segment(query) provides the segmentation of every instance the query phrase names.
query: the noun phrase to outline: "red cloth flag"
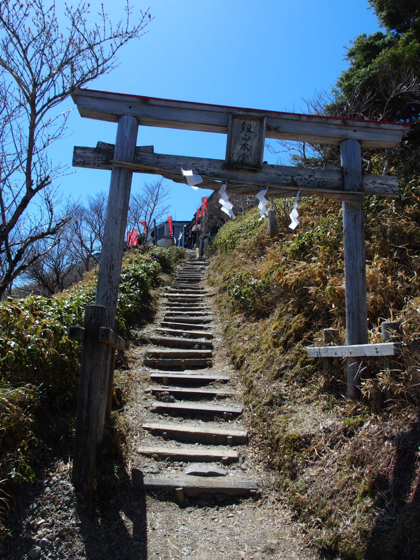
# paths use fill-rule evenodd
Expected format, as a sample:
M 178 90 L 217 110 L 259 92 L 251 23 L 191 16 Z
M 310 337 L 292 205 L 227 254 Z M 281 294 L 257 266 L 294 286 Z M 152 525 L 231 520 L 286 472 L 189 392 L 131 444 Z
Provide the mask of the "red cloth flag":
M 147 223 L 144 221 L 140 222 L 140 224 L 144 226 L 143 233 L 146 232 L 147 227 Z
M 204 216 L 205 211 L 207 211 L 208 205 L 208 197 L 203 197 L 202 200 L 202 215 Z
M 138 243 L 138 237 L 137 230 L 135 229 L 133 229 L 131 237 L 131 246 L 133 247 L 137 247 Z
M 169 233 L 171 236 L 173 233 L 173 227 L 172 220 L 172 216 L 168 216 Z
M 137 230 L 135 229 L 132 230 L 134 231 L 128 231 L 127 234 L 127 244 L 126 242 L 127 247 L 136 247 L 138 242 L 137 237 Z

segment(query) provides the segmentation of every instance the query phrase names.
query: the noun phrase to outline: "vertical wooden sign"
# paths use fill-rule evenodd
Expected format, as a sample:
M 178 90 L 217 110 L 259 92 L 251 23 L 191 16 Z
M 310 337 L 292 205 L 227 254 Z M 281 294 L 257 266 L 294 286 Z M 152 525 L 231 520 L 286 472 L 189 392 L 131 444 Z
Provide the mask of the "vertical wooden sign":
M 231 115 L 229 121 L 225 164 L 229 167 L 237 167 L 255 169 L 259 169 L 262 167 L 265 137 L 266 117 L 251 116 L 245 115 Z

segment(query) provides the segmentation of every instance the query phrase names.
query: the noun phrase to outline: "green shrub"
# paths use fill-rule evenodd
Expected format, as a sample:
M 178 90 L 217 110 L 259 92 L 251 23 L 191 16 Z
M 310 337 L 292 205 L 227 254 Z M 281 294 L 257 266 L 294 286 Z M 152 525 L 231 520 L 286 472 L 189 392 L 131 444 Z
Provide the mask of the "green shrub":
M 74 419 L 80 365 L 81 345 L 68 339 L 68 328 L 72 325 L 83 325 L 84 307 L 95 303 L 97 269 L 86 275 L 85 279 L 66 291 L 50 298 L 30 295 L 22 299 L 10 299 L 0 303 L 0 517 L 0 543 L 5 530 L 1 523 L 5 516 L 7 508 L 4 492 L 16 483 L 33 480 L 33 464 L 39 445 L 37 423 L 38 414 L 48 415 L 56 421 L 67 414 Z M 172 271 L 185 252 L 177 248 L 158 248 L 144 254 L 137 249 L 124 254 L 120 281 L 117 314 L 121 332 L 127 334 L 129 324 L 138 320 L 144 310 L 151 287 L 156 286 L 162 271 Z

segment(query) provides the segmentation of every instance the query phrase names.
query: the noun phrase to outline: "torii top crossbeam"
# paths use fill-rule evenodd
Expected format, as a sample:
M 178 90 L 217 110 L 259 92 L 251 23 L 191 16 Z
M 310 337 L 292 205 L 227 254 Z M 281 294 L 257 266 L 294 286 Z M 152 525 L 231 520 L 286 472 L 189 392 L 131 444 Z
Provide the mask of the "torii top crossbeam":
M 82 117 L 117 122 L 124 116 L 134 118 L 139 125 L 221 133 L 227 134 L 226 156 L 224 160 L 220 160 L 160 154 L 155 154 L 152 147 L 137 147 L 132 162 L 124 162 L 114 157 L 114 146 L 100 143 L 96 148 L 75 147 L 73 166 L 107 169 L 128 165 L 133 172 L 158 174 L 177 182 L 185 182 L 180 169 L 193 169 L 204 179 L 199 188 L 219 189 L 221 182 L 226 182 L 229 190 L 241 194 L 255 194 L 257 188 L 268 188 L 270 196 L 293 196 L 298 189 L 302 189 L 302 195 L 317 195 L 343 198 L 343 178 L 341 169 L 311 169 L 272 165 L 263 162 L 265 138 L 270 138 L 338 145 L 345 141 L 357 141 L 362 147 L 377 148 L 390 148 L 396 146 L 409 128 L 406 124 L 347 119 L 232 107 L 162 99 L 83 89 L 75 92 L 73 98 Z M 396 196 L 398 192 L 398 181 L 396 177 L 363 174 L 362 181 L 357 191 L 345 192 L 346 200 L 364 193 Z
M 352 119 L 347 119 L 262 110 L 172 100 L 83 89 L 75 92 L 72 97 L 82 117 L 113 122 L 118 122 L 119 118 L 125 115 L 137 118 L 140 125 L 199 131 L 227 134 L 230 117 L 236 115 L 266 119 L 265 128 L 265 138 L 304 141 L 325 144 L 338 144 L 345 139 L 354 139 L 361 142 L 362 147 L 377 148 L 394 148 L 401 140 L 402 135 L 407 129 L 407 125 L 394 123 Z

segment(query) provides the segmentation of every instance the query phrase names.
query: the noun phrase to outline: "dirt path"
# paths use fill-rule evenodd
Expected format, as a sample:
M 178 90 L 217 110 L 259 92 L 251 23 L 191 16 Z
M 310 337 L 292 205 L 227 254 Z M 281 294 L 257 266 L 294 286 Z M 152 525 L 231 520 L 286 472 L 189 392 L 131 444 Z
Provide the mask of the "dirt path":
M 290 513 L 273 490 L 272 475 L 263 469 L 249 429 L 249 412 L 245 410 L 239 415 L 222 411 L 241 408 L 241 388 L 236 372 L 230 363 L 211 294 L 206 285 L 194 281 L 200 297 L 175 301 L 182 288 L 182 275 L 187 284 L 192 282 L 191 268 L 186 262 L 179 273 L 178 286 L 162 304 L 154 322 L 140 332 L 143 343 L 130 349 L 130 373 L 133 381 L 130 402 L 124 407 L 123 420 L 129 428 L 126 468 L 118 472 L 119 483 L 97 507 L 95 515 L 89 515 L 86 508 L 76 501 L 70 481 L 71 462 L 55 461 L 29 491 L 23 492 L 11 517 L 13 535 L 4 552 L 5 559 L 31 558 L 102 559 L 159 559 L 228 560 L 251 559 L 314 560 L 319 557 L 305 546 L 302 527 L 292 521 Z M 161 407 L 185 403 L 201 405 L 211 404 L 222 408 L 215 413 L 178 412 L 177 416 Z M 229 379 L 201 385 L 196 382 L 170 385 L 171 372 L 188 376 L 211 375 Z M 188 401 L 170 393 L 173 388 L 216 392 L 217 400 L 197 400 L 190 393 Z M 173 334 L 177 323 L 195 316 L 203 319 L 184 330 L 179 326 L 180 337 Z M 210 455 L 219 451 L 223 460 L 192 461 L 189 454 Z M 177 354 L 179 344 L 170 342 L 171 338 L 194 342 L 185 355 Z M 236 445 L 235 434 L 247 431 L 247 444 Z M 201 476 L 186 475 L 184 471 L 192 462 Z M 202 470 L 209 467 L 222 476 L 204 477 Z M 101 448 L 97 460 L 106 459 L 107 449 Z M 200 484 L 218 486 L 199 493 Z M 195 364 L 190 360 L 200 360 L 200 353 L 205 356 L 205 367 L 199 361 Z M 208 334 L 192 339 L 194 330 Z M 169 333 L 162 332 L 162 322 L 169 325 Z M 152 373 L 161 374 L 167 379 L 157 377 L 151 382 Z M 154 423 L 155 430 L 141 428 Z M 188 315 L 182 308 L 185 302 L 189 308 Z M 162 347 L 157 337 L 166 337 Z M 175 460 L 164 459 L 175 452 Z M 166 428 L 156 429 L 156 424 L 164 424 Z

